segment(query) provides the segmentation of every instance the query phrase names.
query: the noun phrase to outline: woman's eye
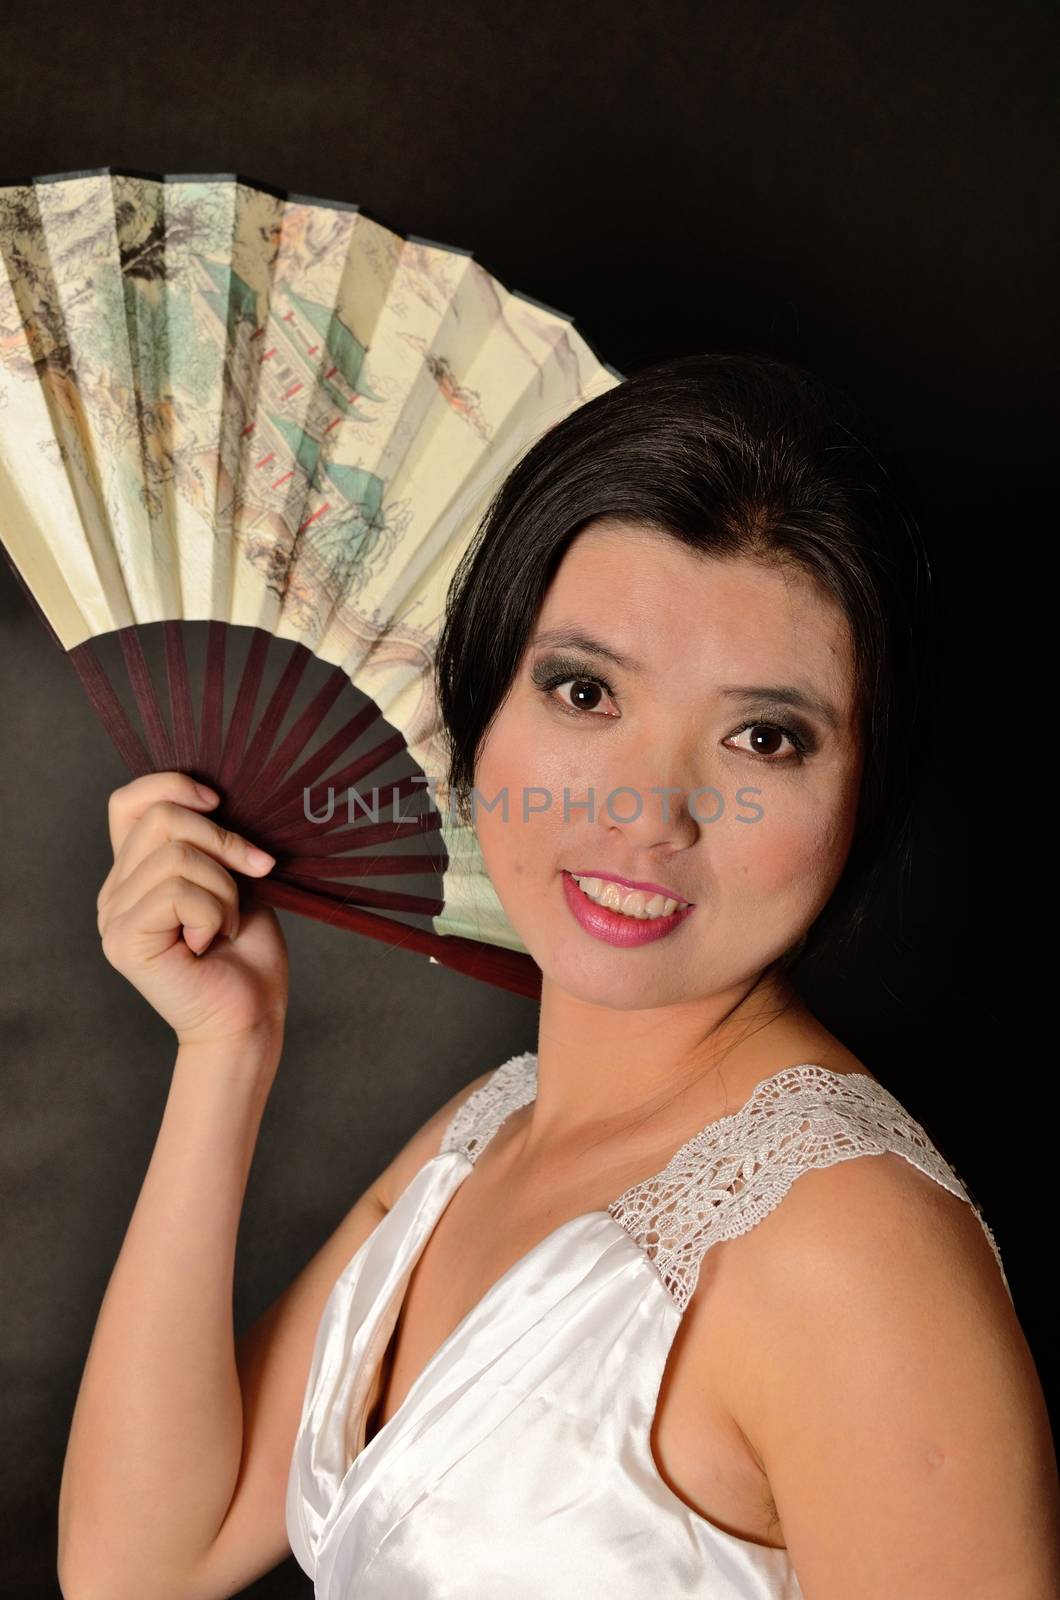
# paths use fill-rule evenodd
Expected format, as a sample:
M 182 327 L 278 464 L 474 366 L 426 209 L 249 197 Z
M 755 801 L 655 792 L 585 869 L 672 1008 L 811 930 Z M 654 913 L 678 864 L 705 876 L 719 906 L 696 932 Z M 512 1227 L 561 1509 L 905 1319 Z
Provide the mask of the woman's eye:
M 748 734 L 753 735 L 749 748 L 743 747 L 747 752 L 765 761 L 779 764 L 802 759 L 805 749 L 803 742 L 794 730 L 763 722 L 754 722 L 739 730 L 732 738 Z M 786 739 L 792 747 L 792 753 L 785 754 L 779 748 Z
M 556 672 L 548 676 L 546 667 L 544 678 L 533 675 L 538 688 L 566 715 L 577 717 L 615 718 L 619 716 L 612 689 L 605 679 L 587 674 L 566 675 Z M 812 748 L 812 741 L 792 727 L 757 719 L 730 735 L 730 740 L 750 735 L 749 745 L 736 748 L 760 762 L 780 765 L 801 763 Z M 783 748 L 785 740 L 790 748 L 786 753 Z
M 599 707 L 602 699 L 611 700 L 611 693 L 603 682 L 594 678 L 576 677 L 562 680 L 550 685 L 550 693 L 560 696 L 561 708 L 573 714 L 583 713 L 607 716 L 618 715 L 616 710 L 600 712 Z M 570 699 L 565 698 L 562 692 L 570 688 Z

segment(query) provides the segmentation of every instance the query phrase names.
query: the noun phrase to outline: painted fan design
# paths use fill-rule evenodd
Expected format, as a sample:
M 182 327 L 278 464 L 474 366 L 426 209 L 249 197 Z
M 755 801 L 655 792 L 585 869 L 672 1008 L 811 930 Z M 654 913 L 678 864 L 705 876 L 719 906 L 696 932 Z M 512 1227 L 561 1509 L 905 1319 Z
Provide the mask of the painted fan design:
M 396 232 L 360 207 L 298 195 L 229 174 L 177 176 L 104 169 L 35 178 L 0 190 L 0 540 L 34 606 L 69 659 L 132 774 L 177 768 L 213 785 L 223 798 L 212 814 L 278 857 L 269 879 L 246 887 L 263 901 L 419 951 L 485 981 L 537 997 L 541 975 L 496 900 L 471 829 L 450 808 L 431 668 L 449 580 L 491 497 L 521 452 L 570 411 L 621 381 L 564 314 L 505 286 L 467 251 Z

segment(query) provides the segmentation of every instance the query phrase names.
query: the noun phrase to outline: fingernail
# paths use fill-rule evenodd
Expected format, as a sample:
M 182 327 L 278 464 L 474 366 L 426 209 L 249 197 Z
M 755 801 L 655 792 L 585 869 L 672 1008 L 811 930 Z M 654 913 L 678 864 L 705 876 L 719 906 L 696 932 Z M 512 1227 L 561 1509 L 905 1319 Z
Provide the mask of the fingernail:
M 204 801 L 211 803 L 216 802 L 219 798 L 216 792 L 207 786 L 196 782 L 195 786 L 199 794 Z
M 264 869 L 269 868 L 275 864 L 275 858 L 256 847 L 250 846 L 247 851 L 247 859 L 249 864 L 258 869 Z

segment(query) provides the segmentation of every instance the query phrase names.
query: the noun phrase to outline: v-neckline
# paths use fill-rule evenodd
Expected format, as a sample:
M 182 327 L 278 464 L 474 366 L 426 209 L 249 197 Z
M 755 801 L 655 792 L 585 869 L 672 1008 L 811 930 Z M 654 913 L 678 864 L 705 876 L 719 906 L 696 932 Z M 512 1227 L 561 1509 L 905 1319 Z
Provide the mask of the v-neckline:
M 560 1222 L 512 1263 L 484 1292 L 442 1341 L 413 1381 L 399 1405 L 347 1463 L 350 1469 L 398 1423 L 434 1371 L 469 1324 L 481 1315 L 514 1274 L 527 1267 L 535 1257 L 566 1231 L 595 1219 L 606 1220 L 622 1233 L 626 1233 L 606 1208 L 595 1208 Z M 386 1343 L 368 1379 L 369 1389 L 392 1343 L 407 1298 L 411 1276 L 430 1239 L 457 1192 L 469 1175 L 473 1164 L 460 1152 L 440 1152 L 420 1169 L 422 1175 L 438 1161 L 454 1156 L 468 1168 L 453 1187 L 435 1216 L 419 1248 L 387 1302 L 377 1315 L 376 1328 L 397 1304 Z M 357 1430 L 367 1421 L 367 1414 L 363 1409 Z
M 868 1072 L 837 1073 L 816 1063 L 805 1062 L 783 1067 L 757 1084 L 739 1108 L 705 1124 L 672 1152 L 663 1168 L 628 1187 L 605 1207 L 593 1208 L 561 1222 L 522 1254 L 483 1292 L 428 1359 L 395 1410 L 368 1440 L 363 1438 L 362 1427 L 367 1428 L 367 1410 L 363 1403 L 358 1423 L 359 1448 L 346 1462 L 347 1473 L 402 1420 L 411 1402 L 472 1319 L 479 1317 L 513 1275 L 524 1268 L 563 1232 L 594 1219 L 606 1219 L 627 1238 L 631 1236 L 614 1215 L 613 1208 L 633 1191 L 661 1180 L 703 1136 L 726 1128 L 745 1117 L 759 1101 L 764 1091 L 785 1075 L 805 1067 L 831 1078 L 858 1077 L 877 1082 Z M 461 1147 L 440 1150 L 421 1167 L 412 1182 L 417 1183 L 434 1170 L 438 1162 L 455 1158 L 464 1169 L 434 1216 L 416 1252 L 385 1305 L 377 1310 L 372 1336 L 396 1304 L 390 1332 L 366 1384 L 366 1394 L 389 1351 L 407 1299 L 412 1273 L 459 1189 L 470 1175 L 477 1160 L 517 1107 L 513 1106 L 496 1124 L 472 1160 Z M 673 1301 L 649 1257 L 642 1255 L 672 1305 Z M 368 1340 L 365 1360 L 374 1343 L 374 1337 Z

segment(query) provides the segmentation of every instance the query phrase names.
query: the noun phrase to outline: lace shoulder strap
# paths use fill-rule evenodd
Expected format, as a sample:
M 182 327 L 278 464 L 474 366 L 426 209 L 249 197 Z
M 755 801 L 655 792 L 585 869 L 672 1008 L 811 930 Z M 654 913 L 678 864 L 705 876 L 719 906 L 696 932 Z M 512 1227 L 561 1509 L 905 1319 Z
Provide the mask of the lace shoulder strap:
M 535 1097 L 537 1088 L 537 1057 L 533 1052 L 524 1052 L 509 1059 L 496 1068 L 487 1080 L 458 1107 L 445 1132 L 439 1152 L 460 1151 L 473 1163 L 509 1114 L 525 1105 Z
M 923 1129 L 888 1090 L 866 1073 L 838 1074 L 808 1063 L 786 1068 L 758 1084 L 743 1108 L 710 1124 L 680 1148 L 661 1172 L 623 1192 L 607 1209 L 650 1257 L 679 1308 L 683 1311 L 696 1287 L 702 1257 L 713 1244 L 747 1233 L 780 1203 L 800 1173 L 861 1155 L 895 1152 L 972 1206 L 989 1242 L 1011 1300 L 1012 1296 L 994 1235 L 957 1174 L 938 1152 Z

